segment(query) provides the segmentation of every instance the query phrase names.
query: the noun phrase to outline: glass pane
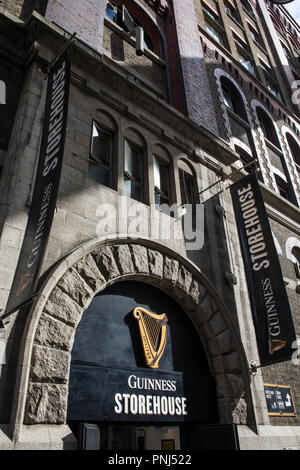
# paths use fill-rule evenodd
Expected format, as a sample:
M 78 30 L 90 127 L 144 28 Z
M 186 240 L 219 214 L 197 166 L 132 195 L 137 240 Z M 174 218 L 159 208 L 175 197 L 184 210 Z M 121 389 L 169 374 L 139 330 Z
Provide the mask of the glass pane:
M 106 18 L 107 16 L 110 20 L 114 21 L 117 13 L 116 10 L 116 9 L 112 4 L 108 3 L 107 2 L 106 11 Z
M 156 158 L 154 157 L 153 161 L 154 163 L 154 185 L 158 188 L 160 189 L 161 184 L 160 179 L 160 173 L 159 164 Z
M 165 164 L 159 161 L 154 157 L 154 185 L 163 193 L 167 196 L 169 193 L 169 170 L 168 165 Z
M 131 197 L 131 182 L 130 180 L 125 178 L 124 181 L 124 185 L 123 190 L 124 188 L 124 194 L 129 197 Z
M 180 170 L 180 183 L 181 191 L 182 203 L 185 204 L 190 204 L 194 205 L 195 203 L 195 197 L 194 190 L 193 177 L 192 177 L 182 170 Z
M 109 180 L 110 174 L 109 169 L 108 169 L 101 165 L 98 165 L 91 160 L 89 161 L 88 172 L 88 176 L 89 178 L 102 184 L 107 186 L 111 185 Z
M 223 88 L 224 103 L 226 106 L 232 110 L 234 110 L 233 102 L 231 97 Z
M 132 155 L 131 148 L 126 139 L 125 142 L 125 171 L 131 175 L 132 173 Z
M 169 173 L 168 168 L 166 165 L 162 164 L 160 166 L 160 176 L 161 184 L 160 188 L 164 195 L 168 196 L 169 192 Z
M 126 172 L 135 179 L 140 182 L 141 178 L 141 165 L 142 153 L 128 142 L 129 141 L 125 140 L 125 172 Z
M 92 159 L 101 164 L 107 167 L 111 166 L 110 165 L 110 160 L 112 148 L 112 135 L 102 129 L 94 123 L 93 125 L 93 129 L 91 145 L 91 155 Z
M 137 183 L 126 178 L 124 178 L 124 194 L 129 197 L 134 199 L 140 201 L 142 200 L 142 196 L 141 185 Z
M 255 71 L 253 65 L 250 60 L 248 60 L 241 55 L 239 55 L 239 60 L 242 66 L 248 70 L 252 75 L 255 75 Z
M 206 25 L 206 30 L 211 37 L 216 40 L 219 44 L 223 45 L 223 42 L 221 34 L 214 28 L 208 23 Z

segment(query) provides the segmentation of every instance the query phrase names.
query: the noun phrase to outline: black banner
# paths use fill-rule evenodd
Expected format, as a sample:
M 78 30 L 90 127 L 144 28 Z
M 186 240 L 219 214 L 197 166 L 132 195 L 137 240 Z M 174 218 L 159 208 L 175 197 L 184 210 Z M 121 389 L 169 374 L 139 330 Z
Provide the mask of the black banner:
M 23 304 L 34 294 L 37 284 L 41 267 L 44 257 L 51 228 L 55 209 L 61 173 L 67 122 L 70 80 L 72 44 L 71 42 L 49 71 L 48 78 L 45 113 L 42 137 L 35 183 L 31 206 L 21 251 L 5 313 L 3 318 L 18 307 Z
M 295 346 L 296 337 L 288 299 L 283 279 L 280 265 L 258 181 L 255 173 L 251 173 L 231 186 L 231 193 L 244 263 L 259 353 L 261 366 L 291 359 Z

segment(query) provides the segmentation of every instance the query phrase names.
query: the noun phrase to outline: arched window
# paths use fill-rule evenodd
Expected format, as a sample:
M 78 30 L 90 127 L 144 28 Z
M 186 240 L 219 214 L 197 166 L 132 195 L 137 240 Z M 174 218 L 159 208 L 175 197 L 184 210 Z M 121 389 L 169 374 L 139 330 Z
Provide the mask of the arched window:
M 294 160 L 294 162 L 298 165 L 298 169 L 300 172 L 300 147 L 299 145 L 293 137 L 288 133 L 287 132 L 286 136 L 290 152 Z
M 248 120 L 246 112 L 244 103 L 241 95 L 238 90 L 230 80 L 223 76 L 221 78 L 221 83 L 224 99 L 224 103 L 228 108 L 247 122 Z
M 131 129 L 127 129 L 125 132 L 124 143 L 124 169 L 123 184 L 124 194 L 129 197 L 142 202 L 146 202 L 145 191 L 146 175 L 145 170 L 146 146 L 142 137 L 135 131 Z
M 256 111 L 260 126 L 265 138 L 265 144 L 275 176 L 278 191 L 280 195 L 294 204 L 297 205 L 297 201 L 294 193 L 293 186 L 285 159 L 276 129 L 272 119 L 268 114 L 261 106 L 257 106 Z M 280 177 L 280 173 L 284 175 L 284 179 Z
M 89 161 L 88 172 L 88 177 L 93 180 L 104 185 L 115 189 L 115 174 L 114 170 L 116 166 L 115 150 L 116 144 L 116 126 L 113 120 L 105 113 L 101 112 L 97 112 L 97 120 L 93 120 L 92 125 L 92 130 Z
M 257 114 L 261 129 L 264 135 L 264 137 L 277 147 L 280 148 L 280 145 L 278 137 L 273 123 L 271 119 L 265 112 L 262 108 L 258 107 L 257 108 Z
M 144 47 L 159 55 L 160 55 L 160 48 L 157 47 L 157 35 L 156 35 L 156 40 L 152 37 L 155 32 L 148 30 L 143 21 L 139 19 L 128 10 L 125 5 L 121 4 L 124 2 L 108 1 L 106 8 L 106 17 L 115 23 L 120 27 L 127 32 L 131 31 L 137 26 L 141 26 L 144 31 Z

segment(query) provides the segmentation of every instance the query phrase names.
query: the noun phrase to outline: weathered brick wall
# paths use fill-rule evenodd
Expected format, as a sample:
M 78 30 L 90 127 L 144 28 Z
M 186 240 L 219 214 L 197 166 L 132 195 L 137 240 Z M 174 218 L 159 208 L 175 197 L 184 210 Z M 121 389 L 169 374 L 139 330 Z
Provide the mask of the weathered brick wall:
M 3 0 L 2 4 L 8 12 L 13 14 L 22 19 L 25 20 L 29 17 L 33 10 L 34 10 L 41 14 L 44 14 L 48 0 Z
M 51 20 L 59 25 L 69 32 L 72 33 L 76 32 L 78 37 L 95 49 L 101 53 L 103 32 L 103 19 L 105 12 L 106 0 L 87 0 L 83 2 L 82 0 L 49 0 L 45 15 L 47 19 Z
M 167 83 L 166 74 L 166 69 L 163 63 L 151 57 L 151 54 L 146 53 L 141 56 L 137 56 L 134 42 L 132 40 L 125 38 L 125 35 L 118 31 L 117 28 L 111 28 L 108 26 L 104 27 L 103 49 L 103 53 L 124 66 L 127 72 L 131 72 L 136 76 L 140 78 L 142 82 L 163 98 L 167 98 L 167 92 L 166 87 Z
M 188 114 L 189 118 L 198 124 L 207 128 L 215 134 L 218 133 L 214 111 L 212 102 L 209 82 L 203 52 L 200 41 L 197 23 L 194 9 L 193 0 L 187 0 L 183 9 L 181 0 L 173 0 L 173 8 L 176 26 L 181 63 L 185 92 Z

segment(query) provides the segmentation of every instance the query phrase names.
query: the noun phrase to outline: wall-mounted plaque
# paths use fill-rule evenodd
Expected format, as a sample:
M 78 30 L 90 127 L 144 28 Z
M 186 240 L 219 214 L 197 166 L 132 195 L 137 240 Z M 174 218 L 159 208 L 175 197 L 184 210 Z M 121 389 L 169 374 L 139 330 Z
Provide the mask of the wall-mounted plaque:
M 290 386 L 271 384 L 264 384 L 265 395 L 267 403 L 268 411 L 269 415 L 278 416 L 294 416 L 296 412 L 295 407 L 293 396 L 291 390 Z

